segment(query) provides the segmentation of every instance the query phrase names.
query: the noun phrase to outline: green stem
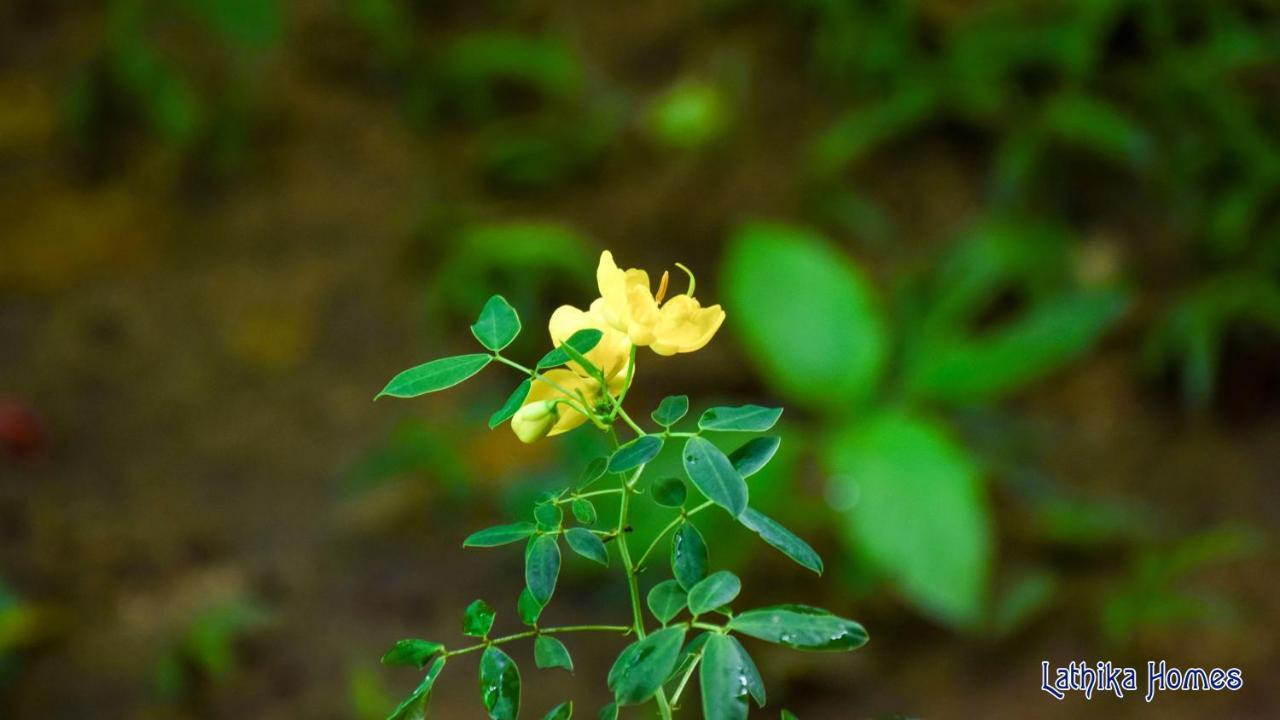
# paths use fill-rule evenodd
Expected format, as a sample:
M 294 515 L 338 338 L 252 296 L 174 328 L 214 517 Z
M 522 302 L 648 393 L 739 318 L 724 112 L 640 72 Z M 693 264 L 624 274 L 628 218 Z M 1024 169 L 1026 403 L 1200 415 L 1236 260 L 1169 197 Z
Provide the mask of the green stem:
M 634 375 L 636 352 L 636 347 L 632 345 L 627 371 L 627 375 L 622 389 L 616 397 L 608 390 L 606 382 L 603 386 L 613 408 L 613 415 L 622 418 L 627 424 L 639 437 L 648 434 L 623 410 L 622 403 L 630 389 Z
M 494 351 L 493 355 L 494 359 L 528 375 L 531 379 L 545 383 L 566 397 L 560 401 L 569 405 L 598 425 L 599 421 L 596 416 L 587 409 L 585 403 L 578 403 L 574 401 L 574 397 L 580 397 L 570 392 L 559 384 L 547 378 L 544 374 L 509 359 Z
M 625 485 L 621 499 L 617 529 L 619 551 L 627 581 L 632 606 L 634 627 L 638 638 L 643 639 L 646 635 L 643 622 L 642 607 L 640 603 L 638 585 L 630 555 L 629 548 L 625 535 L 630 496 L 630 484 L 637 480 L 644 468 L 642 464 L 633 474 L 630 481 L 624 480 Z
M 643 436 L 647 434 L 625 411 L 621 405 L 621 401 L 606 389 L 605 395 L 609 398 L 614 410 L 614 414 L 622 418 L 625 423 L 639 436 Z
M 629 480 L 624 479 L 624 484 L 617 527 L 619 552 L 627 582 L 632 609 L 635 633 L 639 639 L 644 639 L 646 635 L 643 619 L 643 612 L 639 594 L 638 582 L 624 531 L 627 526 L 627 517 L 631 492 L 630 488 L 637 481 L 645 466 L 641 465 L 633 474 Z M 660 687 L 655 696 L 661 718 L 665 720 L 672 720 L 671 710 L 664 690 Z
M 579 625 L 575 626 L 562 626 L 536 629 L 492 639 L 485 642 L 444 653 L 445 658 L 481 650 L 491 645 L 498 645 L 518 640 L 535 637 L 541 634 L 552 634 L 576 632 L 588 632 L 593 631 L 626 634 L 631 632 L 635 629 L 631 626 L 611 625 Z
M 631 387 L 634 376 L 637 347 L 633 344 L 630 350 L 629 359 L 625 381 L 623 388 L 619 396 L 619 403 L 624 401 Z
M 569 496 L 566 500 L 570 501 L 574 499 L 585 498 L 596 496 L 616 494 L 626 492 L 620 488 L 612 488 L 610 489 L 606 489 L 584 493 L 580 493 Z
M 661 540 L 670 532 L 675 529 L 678 525 L 684 521 L 686 515 L 682 514 L 674 519 L 656 535 L 648 547 L 638 560 L 636 564 L 636 568 L 643 569 L 645 566 L 645 562 L 656 548 Z
M 671 705 L 677 705 L 682 694 L 694 671 L 702 658 L 702 652 L 698 652 L 679 683 L 672 696 L 671 701 Z
M 646 560 L 666 534 L 674 529 L 688 517 L 707 509 L 715 504 L 711 501 L 707 501 L 693 509 L 683 513 L 674 519 L 658 533 L 649 546 L 636 563 L 637 568 L 643 569 Z

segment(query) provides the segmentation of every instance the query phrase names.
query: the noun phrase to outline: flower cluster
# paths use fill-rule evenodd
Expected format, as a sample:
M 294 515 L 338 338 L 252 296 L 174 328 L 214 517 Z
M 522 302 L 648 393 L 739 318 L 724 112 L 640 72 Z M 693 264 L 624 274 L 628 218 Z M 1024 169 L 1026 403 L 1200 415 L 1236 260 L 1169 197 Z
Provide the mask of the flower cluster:
M 620 394 L 630 379 L 635 347 L 648 347 L 662 356 L 693 352 L 706 346 L 721 326 L 726 315 L 718 304 L 703 308 L 694 296 L 696 282 L 692 272 L 677 264 L 689 277 L 689 292 L 666 298 L 670 276 L 664 271 L 655 294 L 647 272 L 637 268 L 619 269 L 610 251 L 602 252 L 596 274 L 600 295 L 585 311 L 567 304 L 556 309 L 549 320 L 549 333 L 554 345 L 561 345 L 580 330 L 595 329 L 603 333 L 599 343 L 584 356 L 603 378 L 577 362 L 545 373 L 546 380 L 531 389 L 522 407 L 512 419 L 511 426 L 518 438 L 526 443 L 572 430 L 589 420 L 577 407 L 595 407 L 605 400 L 605 393 Z

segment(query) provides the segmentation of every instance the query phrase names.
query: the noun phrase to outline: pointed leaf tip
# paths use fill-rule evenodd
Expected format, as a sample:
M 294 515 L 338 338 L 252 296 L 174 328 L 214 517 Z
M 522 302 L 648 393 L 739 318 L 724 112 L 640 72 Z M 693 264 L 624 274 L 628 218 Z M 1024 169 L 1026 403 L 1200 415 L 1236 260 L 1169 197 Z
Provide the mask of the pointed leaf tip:
M 449 388 L 462 382 L 475 375 L 492 361 L 492 356 L 485 354 L 471 354 L 437 359 L 398 373 L 374 399 L 386 396 L 400 398 L 411 398 Z

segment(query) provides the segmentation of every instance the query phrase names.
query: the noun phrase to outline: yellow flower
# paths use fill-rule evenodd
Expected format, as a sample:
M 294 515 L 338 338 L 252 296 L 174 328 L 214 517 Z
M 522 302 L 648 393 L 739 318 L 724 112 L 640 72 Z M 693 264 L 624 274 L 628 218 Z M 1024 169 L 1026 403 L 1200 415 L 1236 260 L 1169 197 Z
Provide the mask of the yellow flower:
M 549 322 L 549 332 L 554 346 L 559 346 L 575 333 L 584 329 L 597 329 L 603 332 L 602 338 L 595 348 L 585 354 L 586 358 L 604 373 L 605 377 L 610 380 L 624 373 L 630 359 L 631 343 L 626 334 L 617 330 L 605 319 L 603 299 L 596 299 L 586 312 L 566 304 L 554 310 Z M 577 363 L 571 362 L 568 366 L 583 375 L 588 375 Z
M 601 296 L 599 310 L 605 320 L 616 330 L 626 333 L 632 344 L 647 346 L 660 355 L 693 352 L 705 346 L 723 324 L 725 313 L 718 304 L 703 309 L 693 296 L 694 280 L 690 272 L 690 291 L 663 302 L 670 276 L 664 272 L 656 295 L 652 293 L 648 273 L 638 269 L 623 270 L 617 266 L 610 251 L 603 251 L 597 270 L 597 281 Z M 677 264 L 683 270 L 689 270 Z
M 566 368 L 557 368 L 542 373 L 542 379 L 534 381 L 523 405 L 512 420 L 512 429 L 522 441 L 528 443 L 544 436 L 554 436 L 576 428 L 588 420 L 587 416 L 564 401 L 569 399 L 592 408 L 604 400 L 601 383 L 576 362 L 569 362 Z M 619 393 L 626 381 L 626 372 L 630 359 L 631 343 L 625 334 L 614 329 L 604 319 L 601 300 L 597 299 L 587 312 L 565 304 L 553 313 L 549 322 L 549 332 L 554 345 L 558 346 L 579 330 L 593 328 L 603 331 L 602 340 L 584 356 L 604 373 L 610 393 Z M 554 403 L 556 415 L 554 422 L 548 422 L 543 409 Z

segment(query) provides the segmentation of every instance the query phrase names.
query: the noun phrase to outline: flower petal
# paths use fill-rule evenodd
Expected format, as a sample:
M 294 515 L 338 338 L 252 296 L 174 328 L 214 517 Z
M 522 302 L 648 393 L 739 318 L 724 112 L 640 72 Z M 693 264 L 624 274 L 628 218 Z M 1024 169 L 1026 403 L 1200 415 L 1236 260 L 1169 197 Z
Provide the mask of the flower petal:
M 629 321 L 627 325 L 627 331 L 632 343 L 639 346 L 645 346 L 653 342 L 654 336 L 653 331 L 660 318 L 660 313 L 658 305 L 647 285 L 631 284 L 628 288 Z
M 610 380 L 620 373 L 628 364 L 631 346 L 625 334 L 615 329 L 604 319 L 603 308 L 605 303 L 601 297 L 592 303 L 590 310 L 584 311 L 569 305 L 561 306 L 554 311 L 549 321 L 549 333 L 553 344 L 558 345 L 564 342 L 576 332 L 583 329 L 599 329 L 604 333 L 598 345 L 586 354 L 587 359 L 601 369 Z M 584 376 L 586 372 L 572 361 L 568 366 Z
M 702 308 L 696 299 L 683 294 L 669 299 L 661 308 L 658 321 L 653 329 L 654 339 L 650 346 L 653 351 L 662 355 L 692 352 L 702 348 L 710 341 L 724 321 L 725 314 L 719 305 Z
M 596 275 L 598 288 L 604 302 L 602 310 L 606 321 L 615 329 L 626 332 L 629 315 L 627 297 L 627 274 L 617 266 L 610 251 L 606 250 L 601 253 Z

